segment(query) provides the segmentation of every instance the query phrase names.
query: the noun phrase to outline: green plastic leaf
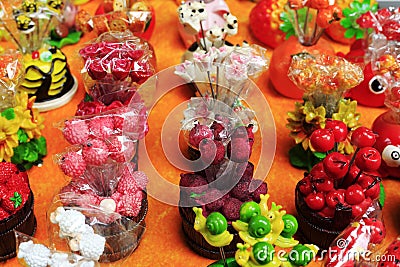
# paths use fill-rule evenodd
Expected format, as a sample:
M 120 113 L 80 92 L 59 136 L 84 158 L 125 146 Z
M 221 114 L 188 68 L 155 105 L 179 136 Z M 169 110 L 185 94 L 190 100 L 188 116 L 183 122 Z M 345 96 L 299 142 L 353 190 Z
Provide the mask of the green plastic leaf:
M 356 30 L 352 28 L 348 29 L 344 32 L 346 33 L 343 35 L 347 38 L 351 38 L 355 36 L 356 32 Z
M 74 44 L 78 42 L 79 41 L 82 34 L 82 32 L 70 32 L 67 37 L 63 38 L 60 40 L 55 40 L 53 39 L 49 41 L 49 44 L 52 46 L 56 46 L 57 48 L 61 48 L 65 46 L 70 44 Z
M 315 152 L 312 154 L 315 154 L 313 155 L 319 159 L 324 159 L 326 157 L 326 153 L 319 152 Z
M 33 162 L 37 161 L 39 156 L 37 151 L 33 142 L 23 144 L 27 146 L 27 152 L 24 156 L 24 160 L 29 162 Z
M 18 139 L 20 143 L 26 143 L 29 139 L 28 135 L 26 133 L 23 129 L 19 129 L 17 133 Z
M 380 189 L 379 202 L 382 208 L 383 206 L 384 208 L 385 200 L 386 196 L 384 186 L 382 182 L 380 184 Z
M 291 19 L 292 14 L 288 12 L 285 11 L 280 14 L 280 18 L 282 22 L 280 25 L 280 30 L 281 30 L 286 33 L 286 39 L 290 37 L 291 36 L 296 36 L 296 32 L 292 23 L 294 19 Z M 302 8 L 302 9 L 297 10 L 298 18 L 298 22 L 301 26 L 304 22 L 306 18 L 306 8 Z M 309 15 L 309 19 L 312 19 L 312 16 Z
M 47 155 L 47 146 L 46 139 L 42 136 L 41 136 L 37 139 L 35 139 L 33 140 L 36 146 L 37 151 L 39 155 L 43 156 Z
M 352 27 L 353 24 L 351 20 L 347 18 L 344 18 L 340 20 L 340 25 L 347 29 L 348 28 Z
M 306 168 L 308 159 L 307 158 L 307 154 L 305 150 L 303 148 L 301 144 L 297 144 L 296 146 L 292 147 L 289 151 L 289 155 L 290 163 L 294 166 L 300 168 Z
M 10 197 L 10 199 L 14 204 L 14 208 L 18 208 L 22 203 L 22 197 L 18 192 L 14 192 L 14 193 L 13 197 Z
M 93 100 L 93 96 L 92 98 L 89 94 L 85 93 L 84 100 L 84 102 L 92 102 Z
M 362 30 L 357 30 L 356 33 L 356 39 L 363 39 L 365 35 L 364 36 L 364 31 Z
M 6 118 L 7 120 L 11 120 L 15 118 L 15 113 L 13 108 L 9 108 L 7 109 L 2 112 L 1 111 L 1 116 Z
M 342 11 L 343 16 L 347 18 L 348 17 L 353 13 L 352 9 L 348 8 L 344 8 Z
M 232 258 L 225 258 L 225 264 L 223 259 L 222 259 L 212 263 L 206 267 L 240 267 L 236 261 L 235 258 L 231 257 Z
M 11 157 L 11 162 L 17 165 L 18 164 L 22 164 L 24 160 L 23 159 L 25 153 L 26 148 L 22 145 L 19 145 L 12 150 L 14 150 L 14 154 L 12 158 Z

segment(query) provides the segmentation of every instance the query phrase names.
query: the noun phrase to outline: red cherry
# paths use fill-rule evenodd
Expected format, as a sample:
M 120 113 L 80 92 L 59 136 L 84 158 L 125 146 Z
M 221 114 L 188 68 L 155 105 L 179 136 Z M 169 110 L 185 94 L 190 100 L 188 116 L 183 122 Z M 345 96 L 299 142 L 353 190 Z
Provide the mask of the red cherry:
M 334 187 L 334 183 L 332 179 L 326 176 L 324 177 L 326 178 L 321 178 L 313 179 L 311 182 L 315 187 L 318 192 L 327 192 L 331 191 Z
M 34 60 L 39 58 L 39 51 L 33 51 L 32 54 L 32 59 Z
M 341 186 L 341 187 L 346 188 L 350 185 L 353 184 L 356 178 L 360 172 L 360 169 L 354 164 L 352 164 L 349 169 L 348 173 L 347 173 L 343 183 Z
M 314 149 L 318 152 L 326 152 L 334 148 L 335 140 L 334 135 L 331 130 L 327 129 L 317 129 L 311 134 L 310 139 L 311 144 Z
M 362 126 L 354 130 L 351 136 L 351 143 L 359 148 L 366 147 L 372 147 L 375 143 L 376 139 L 376 135 L 371 129 Z
M 340 142 L 344 141 L 347 137 L 348 131 L 347 125 L 342 121 L 338 120 L 327 119 L 326 122 L 325 129 L 329 129 L 333 132 L 335 139 L 336 142 Z
M 351 205 L 355 205 L 359 204 L 364 201 L 365 198 L 362 187 L 358 184 L 355 184 L 348 187 L 345 194 L 345 199 L 347 203 Z
M 370 197 L 371 199 L 375 199 L 379 197 L 380 193 L 380 177 L 377 176 L 361 175 L 359 179 L 358 180 L 358 184 L 364 189 L 364 193 L 366 197 Z
M 355 163 L 360 170 L 368 172 L 370 172 L 378 170 L 381 164 L 381 156 L 379 152 L 379 151 L 374 148 L 370 147 L 362 147 L 358 152 L 355 157 Z
M 327 206 L 325 207 L 319 212 L 317 213 L 321 216 L 327 218 L 333 218 L 335 214 L 335 208 L 332 208 Z
M 299 189 L 302 194 L 305 195 L 305 196 L 310 194 L 313 190 L 309 177 L 306 177 L 299 181 Z
M 348 171 L 349 167 L 349 161 L 348 157 L 338 152 L 332 152 L 325 157 L 323 161 L 324 170 L 328 176 L 334 179 L 340 179 L 344 177 Z
M 306 195 L 305 201 L 309 208 L 317 211 L 322 209 L 325 205 L 325 198 L 323 193 L 317 192 L 319 193 L 312 193 L 307 196 Z
M 353 205 L 352 208 L 352 218 L 356 218 L 363 215 L 366 211 L 371 205 L 372 204 L 372 200 L 369 198 L 365 198 L 365 200 L 359 204 L 357 205 Z
M 378 219 L 374 218 L 365 218 L 362 220 L 366 223 L 364 224 L 371 227 L 370 232 L 371 236 L 370 237 L 370 241 L 368 242 L 375 244 L 380 244 L 383 240 L 384 239 L 386 234 L 386 230 L 384 225 L 382 221 Z
M 312 177 L 316 177 L 318 178 L 327 176 L 326 175 L 326 174 L 324 170 L 323 164 L 324 163 L 320 162 L 316 164 L 312 167 L 312 168 L 310 172 L 310 174 Z
M 332 190 L 326 194 L 326 203 L 328 207 L 335 209 L 337 204 L 340 203 L 342 203 L 343 205 L 345 198 L 345 193 L 344 191 Z

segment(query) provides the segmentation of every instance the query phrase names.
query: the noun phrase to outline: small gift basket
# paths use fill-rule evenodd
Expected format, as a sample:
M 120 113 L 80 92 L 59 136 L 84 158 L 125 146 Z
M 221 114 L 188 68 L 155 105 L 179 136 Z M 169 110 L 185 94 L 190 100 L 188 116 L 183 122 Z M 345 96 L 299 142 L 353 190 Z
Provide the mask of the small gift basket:
M 1 2 L 0 7 L 2 11 L 0 18 L 0 22 L 10 36 L 12 41 L 16 44 L 18 49 L 23 55 L 24 76 L 18 90 L 23 91 L 36 98 L 35 106 L 43 111 L 53 109 L 61 106 L 70 101 L 77 89 L 77 84 L 69 69 L 66 56 L 58 48 L 48 45 L 46 41 L 53 26 L 57 19 L 61 21 L 64 3 L 63 1 L 35 1 L 25 0 L 23 1 Z
M 98 267 L 99 263 L 95 260 L 88 258 L 69 252 L 64 252 L 51 249 L 37 241 L 36 239 L 30 236 L 14 230 L 16 240 L 17 252 L 17 256 L 19 263 L 23 266 L 34 267 L 32 266 L 53 267 Z
M 123 32 L 108 32 L 101 35 L 79 50 L 79 54 L 83 62 L 82 75 L 87 93 L 96 100 L 107 104 L 118 95 L 128 95 L 132 92 L 136 91 L 139 86 L 155 73 L 155 56 L 149 44 L 145 41 L 135 36 L 129 31 Z
M 217 47 L 209 47 L 208 52 L 200 51 L 193 53 L 193 61 L 186 61 L 175 68 L 175 74 L 182 78 L 195 92 L 196 96 L 191 98 L 185 111 L 181 125 L 189 157 L 194 162 L 191 166 L 193 172 L 181 174 L 179 209 L 182 220 L 182 226 L 185 238 L 191 248 L 200 255 L 213 259 L 220 259 L 220 253 L 219 248 L 209 244 L 200 233 L 193 228 L 196 215 L 192 207 L 203 207 L 201 213 L 206 215 L 214 211 L 220 211 L 228 220 L 228 230 L 232 235 L 233 242 L 225 244 L 225 253 L 229 256 L 233 256 L 237 249 L 236 245 L 240 240 L 240 236 L 234 231 L 231 222 L 239 218 L 239 208 L 244 201 L 250 200 L 259 201 L 260 194 L 267 194 L 267 185 L 263 180 L 253 179 L 254 165 L 249 161 L 255 140 L 254 136 L 259 127 L 255 112 L 246 105 L 244 98 L 257 89 L 248 77 L 256 77 L 268 67 L 268 60 L 265 54 L 265 50 L 257 46 L 245 45 L 230 49 L 225 46 Z
M 8 162 L 1 162 L 0 165 L 1 176 L 0 183 L 1 196 L 0 207 L 0 234 L 2 241 L 0 244 L 0 261 L 6 261 L 6 260 L 16 256 L 16 250 L 14 230 L 20 231 L 29 235 L 33 235 L 36 230 L 36 219 L 34 213 L 34 198 L 33 193 L 30 188 L 28 176 L 26 172 L 19 171 L 15 164 Z
M 146 193 L 140 189 L 136 189 L 137 193 L 133 195 L 132 186 L 135 186 L 120 180 L 119 187 L 125 186 L 123 193 L 119 193 L 121 189 L 115 190 L 114 194 L 107 197 L 101 197 L 90 193 L 89 190 L 80 190 L 74 185 L 69 185 L 68 189 L 64 187 L 61 193 L 55 197 L 53 204 L 48 212 L 48 216 L 49 220 L 48 224 L 50 236 L 50 243 L 53 248 L 65 250 L 66 249 L 78 254 L 86 258 L 102 262 L 114 262 L 122 260 L 128 257 L 137 248 L 144 233 L 145 227 L 145 223 L 144 219 L 147 213 L 147 200 Z

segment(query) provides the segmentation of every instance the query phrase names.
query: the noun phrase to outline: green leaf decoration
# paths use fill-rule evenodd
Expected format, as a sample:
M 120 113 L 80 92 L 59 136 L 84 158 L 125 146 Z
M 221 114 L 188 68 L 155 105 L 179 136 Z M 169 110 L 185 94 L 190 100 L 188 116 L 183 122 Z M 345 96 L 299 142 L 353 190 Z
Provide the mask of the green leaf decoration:
M 10 199 L 14 204 L 14 208 L 18 208 L 22 203 L 22 197 L 18 192 L 14 192 L 13 198 L 12 196 Z
M 37 151 L 33 142 L 28 142 L 30 143 L 26 143 L 27 148 L 27 152 L 24 156 L 24 160 L 30 162 L 34 162 L 38 160 L 38 156 L 39 156 Z
M 313 153 L 316 158 L 320 159 L 324 159 L 326 157 L 326 153 L 319 152 L 315 152 Z
M 357 1 L 350 2 L 349 8 L 344 8 L 342 11 L 344 18 L 341 19 L 340 24 L 342 26 L 346 29 L 344 36 L 347 38 L 351 38 L 355 37 L 356 39 L 360 39 L 364 38 L 367 32 L 358 25 L 357 20 L 362 15 L 369 11 L 376 12 L 379 6 L 376 4 L 371 5 L 370 0 L 365 0 L 361 2 Z
M 291 14 L 287 11 L 285 11 L 280 14 L 280 18 L 282 22 L 280 25 L 280 30 L 281 30 L 286 33 L 286 39 L 287 39 L 291 36 L 296 36 L 296 34 L 295 29 L 292 22 L 293 22 L 292 17 L 291 19 L 292 14 Z M 298 21 L 300 25 L 303 25 L 306 17 L 306 8 L 302 8 L 302 9 L 297 10 L 298 14 Z M 309 19 L 311 19 L 311 17 L 309 14 Z
M 192 192 L 191 191 L 190 198 L 198 198 L 206 194 L 204 193 L 206 192 L 203 192 L 199 194 Z
M 14 150 L 14 154 L 12 158 L 11 157 L 11 162 L 17 165 L 20 164 L 22 164 L 24 160 L 24 155 L 26 152 L 26 147 L 23 145 L 19 145 L 12 150 Z
M 28 142 L 29 138 L 25 131 L 23 129 L 19 129 L 17 133 L 18 139 L 20 143 L 24 143 Z
M 92 102 L 93 100 L 93 96 L 92 98 L 89 94 L 85 93 L 84 100 L 84 102 Z
M 380 184 L 380 189 L 379 202 L 382 208 L 383 206 L 384 208 L 385 200 L 386 196 L 384 186 L 382 182 Z
M 13 108 L 9 108 L 7 109 L 2 112 L 1 111 L 1 116 L 6 118 L 8 120 L 13 120 L 15 117 L 16 116 Z
M 32 140 L 36 147 L 36 149 L 39 155 L 44 156 L 48 155 L 47 154 L 47 146 L 46 139 L 42 136 L 41 135 L 38 139 L 34 139 Z
M 68 36 L 59 40 L 52 39 L 48 42 L 51 46 L 55 46 L 60 49 L 61 48 L 65 46 L 70 44 L 74 44 L 78 42 L 79 41 L 82 34 L 82 32 L 72 32 L 68 34 Z

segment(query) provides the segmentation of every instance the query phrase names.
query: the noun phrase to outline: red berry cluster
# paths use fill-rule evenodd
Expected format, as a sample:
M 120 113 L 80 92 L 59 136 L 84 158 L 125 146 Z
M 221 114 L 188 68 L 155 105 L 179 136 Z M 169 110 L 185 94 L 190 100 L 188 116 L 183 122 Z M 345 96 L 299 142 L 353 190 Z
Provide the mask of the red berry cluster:
M 140 84 L 147 80 L 150 76 L 154 74 L 154 67 L 149 62 L 149 58 L 151 55 L 147 46 L 136 42 L 110 42 L 104 41 L 90 44 L 80 50 L 79 53 L 82 57 L 85 63 L 85 67 L 84 67 L 91 79 L 110 82 L 117 81 L 124 81 L 130 79 L 129 81 Z
M 14 214 L 23 207 L 29 196 L 31 191 L 29 185 L 28 177 L 26 172 L 19 171 L 16 165 L 12 163 L 8 162 L 0 162 L 0 221 L 5 219 Z
M 330 153 L 325 157 L 323 161 L 315 165 L 312 169 L 299 183 L 299 189 L 303 196 L 306 203 L 309 208 L 317 212 L 322 216 L 332 218 L 338 205 L 345 206 L 351 206 L 353 218 L 362 215 L 371 204 L 373 200 L 378 198 L 380 194 L 380 177 L 377 171 L 381 163 L 381 155 L 373 146 L 377 136 L 369 129 L 365 127 L 359 127 L 351 133 L 351 143 L 357 147 L 356 151 L 352 158 L 337 152 Z M 323 149 L 327 151 L 333 148 L 334 140 L 339 140 L 338 138 L 344 138 L 347 134 L 347 128 L 339 127 L 334 127 L 331 132 L 332 126 L 327 124 L 328 128 L 324 130 L 331 135 L 328 139 L 330 144 Z M 318 148 L 323 147 L 322 139 L 313 138 L 315 143 L 317 140 Z
M 201 172 L 197 173 L 191 173 L 181 174 L 180 184 L 181 188 L 181 204 L 188 199 L 193 200 L 189 203 L 194 206 L 198 205 L 202 206 L 204 217 L 210 213 L 216 211 L 220 212 L 225 216 L 228 221 L 234 221 L 239 219 L 239 213 L 241 205 L 245 202 L 254 200 L 257 204 L 260 200 L 260 194 L 266 194 L 268 190 L 267 184 L 259 180 L 253 180 L 254 165 L 248 161 L 247 164 L 242 164 L 235 170 L 230 170 L 236 173 L 229 173 L 222 177 L 218 176 L 222 166 L 211 165 Z M 239 181 L 233 188 L 229 190 L 223 187 L 229 185 L 229 179 L 236 174 L 241 174 Z M 211 184 L 217 179 L 225 179 L 223 183 Z M 223 164 L 222 165 L 226 164 L 226 160 Z
M 230 134 L 221 123 L 214 121 L 212 125 L 209 127 L 205 125 L 197 124 L 191 130 L 189 134 L 189 144 L 193 147 L 201 152 L 201 158 L 204 162 L 216 165 L 221 163 L 225 157 L 225 153 L 229 159 L 235 162 L 247 162 L 250 158 L 254 141 L 253 125 L 245 126 L 236 127 Z M 230 139 L 226 148 L 225 149 L 224 142 L 228 139 Z

